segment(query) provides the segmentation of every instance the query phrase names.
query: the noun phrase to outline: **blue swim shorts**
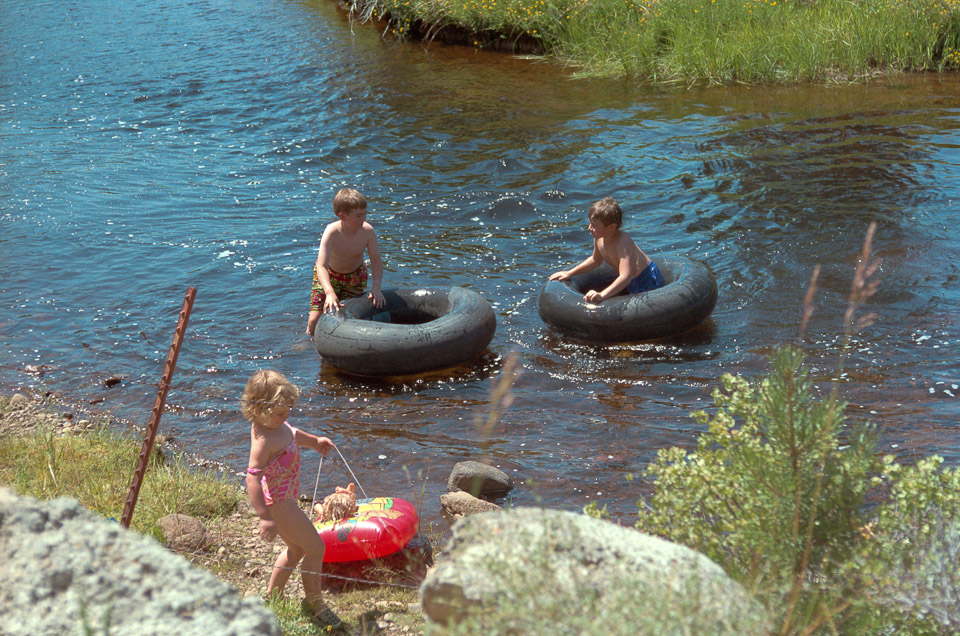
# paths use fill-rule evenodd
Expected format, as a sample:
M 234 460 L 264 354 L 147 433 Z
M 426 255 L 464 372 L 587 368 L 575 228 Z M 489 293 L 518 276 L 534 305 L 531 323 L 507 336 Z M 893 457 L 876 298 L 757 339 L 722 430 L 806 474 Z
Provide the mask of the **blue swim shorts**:
M 654 262 L 651 260 L 644 270 L 629 283 L 626 289 L 626 293 L 633 294 L 649 291 L 662 287 L 666 284 L 662 274 Z

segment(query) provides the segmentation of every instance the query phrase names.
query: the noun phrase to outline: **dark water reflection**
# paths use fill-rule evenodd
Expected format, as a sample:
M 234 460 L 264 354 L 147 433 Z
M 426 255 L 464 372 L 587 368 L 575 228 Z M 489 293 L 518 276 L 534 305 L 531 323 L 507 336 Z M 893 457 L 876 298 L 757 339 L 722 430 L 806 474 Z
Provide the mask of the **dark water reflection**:
M 850 279 L 867 225 L 875 221 L 883 284 L 866 309 L 879 313 L 878 323 L 855 336 L 841 384 L 853 420 L 877 422 L 885 449 L 909 455 L 936 452 L 958 461 L 958 242 L 960 76 L 901 77 L 865 86 L 654 90 L 619 81 L 574 79 L 557 66 L 463 49 L 399 44 L 344 19 L 331 3 L 321 2 L 51 2 L 10 1 L 0 21 L 0 338 L 0 383 L 61 391 L 136 422 L 146 421 L 186 286 L 200 289 L 162 426 L 188 447 L 240 469 L 246 460 L 247 433 L 236 406 L 244 381 L 257 367 L 277 367 L 305 389 L 295 423 L 331 434 L 367 490 L 424 499 L 424 518 L 439 523 L 438 501 L 453 462 L 487 455 L 514 476 L 519 486 L 511 502 L 576 509 L 596 499 L 627 519 L 645 486 L 626 477 L 639 474 L 661 447 L 693 444 L 698 430 L 689 412 L 706 407 L 722 373 L 761 373 L 774 346 L 796 336 L 801 301 L 814 266 L 821 264 L 817 305 L 805 342 L 818 383 L 826 391 L 835 372 Z M 487 355 L 462 368 L 422 377 L 376 382 L 346 377 L 320 364 L 304 329 L 312 258 L 335 191 L 346 184 L 367 193 L 387 264 L 386 286 L 461 284 L 481 292 L 495 307 L 499 328 Z M 721 295 L 712 319 L 693 332 L 662 342 L 596 348 L 546 330 L 537 313 L 537 294 L 547 274 L 586 256 L 585 209 L 607 193 L 622 201 L 630 234 L 649 252 L 686 254 L 711 264 Z M 490 391 L 513 352 L 522 366 L 509 410 L 490 428 L 482 424 Z M 350 480 L 342 465 L 324 463 L 330 485 Z M 108 391 L 99 381 L 116 372 L 129 379 Z M 55 367 L 41 378 L 22 372 L 26 364 Z

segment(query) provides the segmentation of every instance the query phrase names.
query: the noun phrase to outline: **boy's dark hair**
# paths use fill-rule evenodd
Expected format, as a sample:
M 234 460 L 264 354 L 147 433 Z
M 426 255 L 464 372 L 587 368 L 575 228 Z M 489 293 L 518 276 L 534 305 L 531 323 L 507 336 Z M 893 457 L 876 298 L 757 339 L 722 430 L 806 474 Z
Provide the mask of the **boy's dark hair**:
M 353 210 L 367 208 L 367 200 L 361 193 L 354 189 L 350 188 L 343 188 L 336 193 L 333 202 L 333 207 L 335 214 L 348 213 Z
M 620 207 L 616 200 L 611 197 L 606 197 L 591 205 L 589 209 L 588 216 L 589 220 L 597 220 L 605 225 L 616 224 L 618 228 L 622 227 L 622 212 Z

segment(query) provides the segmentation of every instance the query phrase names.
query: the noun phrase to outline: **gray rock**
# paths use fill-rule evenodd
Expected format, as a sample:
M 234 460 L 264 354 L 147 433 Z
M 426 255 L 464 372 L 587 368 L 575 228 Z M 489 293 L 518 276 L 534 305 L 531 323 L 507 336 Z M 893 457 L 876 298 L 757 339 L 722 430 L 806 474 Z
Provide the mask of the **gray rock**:
M 512 487 L 512 481 L 508 475 L 494 467 L 474 461 L 462 461 L 455 465 L 448 479 L 447 491 L 465 491 L 475 496 L 500 495 L 507 493 Z
M 175 549 L 194 551 L 204 550 L 208 542 L 206 527 L 199 519 L 183 514 L 172 514 L 159 518 L 156 523 L 161 529 L 168 544 Z
M 446 513 L 457 519 L 461 517 L 482 512 L 495 511 L 499 511 L 503 509 L 498 505 L 475 497 L 464 491 L 458 491 L 441 495 L 440 499 L 442 507 Z
M 768 619 L 762 607 L 708 558 L 685 547 L 623 527 L 575 513 L 521 507 L 498 514 L 468 515 L 454 525 L 452 538 L 420 588 L 423 612 L 431 623 L 475 627 L 466 633 L 570 634 L 635 636 L 692 633 L 700 635 L 743 636 L 766 633 Z
M 71 499 L 62 498 L 44 502 L 19 497 L 10 490 L 0 488 L 0 634 L 7 636 L 47 636 L 90 633 L 117 636 L 167 636 L 171 634 L 198 636 L 282 636 L 276 617 L 264 607 L 259 597 L 241 598 L 235 589 L 148 538 L 122 528 L 119 524 L 101 519 Z
M 24 408 L 29 405 L 30 401 L 25 395 L 19 393 L 15 393 L 10 399 L 8 403 L 8 407 L 12 410 L 18 410 Z

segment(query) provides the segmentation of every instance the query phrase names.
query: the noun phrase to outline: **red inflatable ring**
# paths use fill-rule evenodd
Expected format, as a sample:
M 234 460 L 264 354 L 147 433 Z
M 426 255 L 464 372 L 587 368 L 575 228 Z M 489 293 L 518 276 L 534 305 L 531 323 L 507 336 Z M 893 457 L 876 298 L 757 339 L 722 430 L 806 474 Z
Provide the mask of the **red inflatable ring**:
M 357 500 L 358 512 L 351 517 L 338 521 L 314 521 L 314 525 L 325 544 L 324 562 L 332 563 L 365 560 L 382 557 L 394 553 L 407 545 L 417 532 L 418 518 L 416 510 L 412 504 L 402 499 L 390 497 L 377 497 Z

